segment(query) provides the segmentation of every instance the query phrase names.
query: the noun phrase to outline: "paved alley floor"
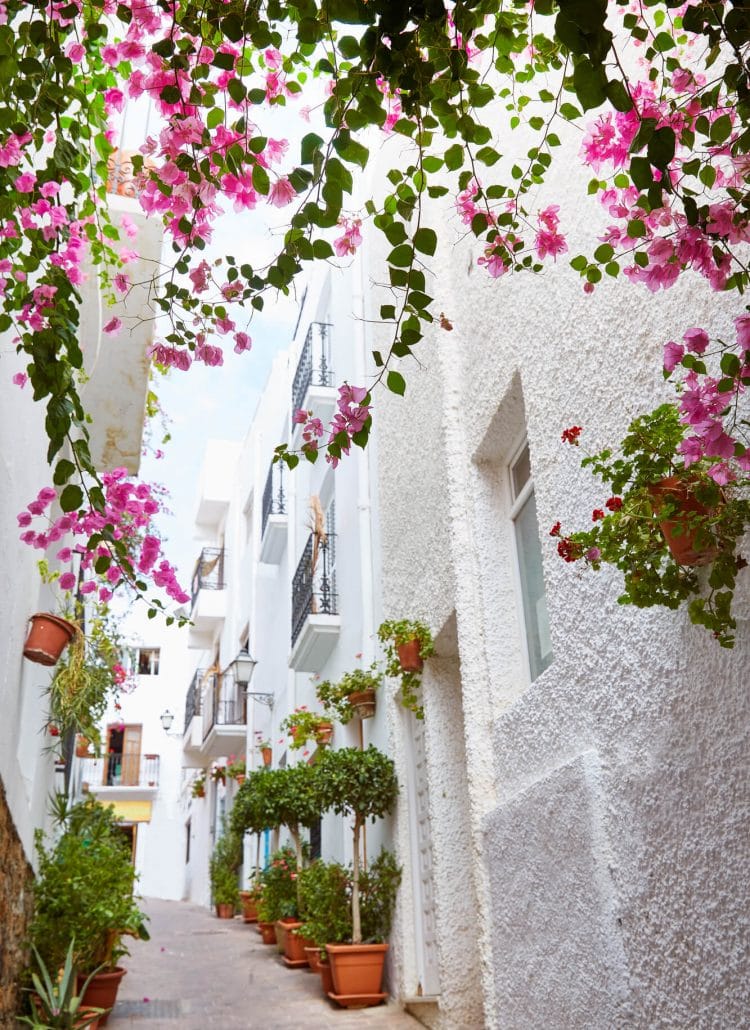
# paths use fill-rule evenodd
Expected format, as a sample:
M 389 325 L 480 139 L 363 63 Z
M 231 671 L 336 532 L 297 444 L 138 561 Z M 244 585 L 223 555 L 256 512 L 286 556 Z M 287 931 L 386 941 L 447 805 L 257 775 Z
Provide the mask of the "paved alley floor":
M 115 1030 L 138 1026 L 145 1030 L 269 1030 L 383 1030 L 418 1030 L 420 1023 L 394 1005 L 346 1011 L 322 996 L 319 976 L 308 971 L 286 969 L 275 947 L 263 945 L 254 924 L 243 924 L 241 920 L 220 920 L 207 910 L 191 904 L 150 899 L 143 904 L 149 918 L 150 942 L 132 941 L 131 955 L 122 962 L 128 971 L 121 985 L 118 1002 L 106 1026 Z

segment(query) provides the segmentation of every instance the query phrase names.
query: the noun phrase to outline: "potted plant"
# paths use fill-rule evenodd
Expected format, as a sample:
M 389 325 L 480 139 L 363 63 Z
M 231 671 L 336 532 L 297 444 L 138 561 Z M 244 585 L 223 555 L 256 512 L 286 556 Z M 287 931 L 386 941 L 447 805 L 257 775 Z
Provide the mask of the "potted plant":
M 429 628 L 422 621 L 402 620 L 386 620 L 378 627 L 378 638 L 383 643 L 386 655 L 386 672 L 388 676 L 400 678 L 401 683 L 399 692 L 401 705 L 413 712 L 418 719 L 423 719 L 424 715 L 423 707 L 419 702 L 419 691 L 424 660 L 434 654 L 434 644 Z
M 270 740 L 263 738 L 259 732 L 256 732 L 256 742 L 255 747 L 260 753 L 264 768 L 265 767 L 270 767 L 272 763 L 272 748 Z
M 53 977 L 36 948 L 32 945 L 36 968 L 30 971 L 34 991 L 30 991 L 31 1014 L 18 1017 L 20 1023 L 42 1030 L 83 1030 L 87 1027 L 96 1030 L 104 1010 L 82 1005 L 83 996 L 90 983 L 91 975 L 84 982 L 80 990 L 77 985 L 77 977 L 74 961 L 74 942 L 70 941 L 64 965 Z
M 71 730 L 79 732 L 98 750 L 102 739 L 98 727 L 106 711 L 110 699 L 115 696 L 122 681 L 121 640 L 113 618 L 102 606 L 96 608 L 87 621 L 85 633 L 81 631 L 76 633 L 66 653 L 56 668 L 48 689 L 50 718 L 59 728 L 63 737 Z M 78 756 L 86 757 L 88 750 Z
M 381 818 L 390 812 L 396 801 L 398 786 L 393 761 L 371 745 L 365 751 L 349 748 L 324 753 L 316 769 L 321 781 L 320 789 L 326 807 L 353 819 L 353 853 L 351 891 L 352 932 L 350 944 L 331 944 L 326 948 L 331 962 L 336 995 L 351 1004 L 377 1003 L 383 998 L 381 987 L 387 942 L 363 943 L 360 901 L 360 850 L 362 830 L 367 820 Z
M 205 797 L 206 774 L 204 770 L 193 782 L 191 788 L 191 796 L 194 798 L 201 798 Z
M 309 711 L 305 706 L 301 706 L 283 720 L 280 727 L 282 731 L 287 733 L 290 738 L 290 749 L 295 750 L 305 748 L 309 741 L 313 741 L 320 747 L 327 745 L 332 737 L 333 727 L 330 717 Z
M 308 943 L 304 948 L 311 969 L 321 974 L 322 979 L 330 978 L 330 964 L 327 959 L 326 944 L 343 942 L 351 939 L 351 876 L 345 867 L 339 864 L 318 859 L 302 871 L 299 878 L 300 911 L 302 923 L 298 931 Z M 333 990 L 332 981 L 329 986 L 323 984 L 325 993 Z M 325 970 L 320 968 L 321 958 L 325 964 Z
M 590 468 L 605 486 L 607 495 L 592 513 L 592 527 L 587 530 L 564 535 L 558 521 L 549 532 L 557 541 L 558 554 L 567 562 L 579 562 L 598 571 L 603 564 L 612 565 L 623 573 L 625 590 L 617 601 L 643 608 L 660 605 L 674 610 L 687 601 L 690 620 L 709 629 L 722 646 L 733 647 L 736 623 L 730 611 L 737 572 L 747 563 L 736 554 L 737 544 L 750 520 L 750 501 L 737 491 L 750 480 L 739 472 L 732 483 L 715 481 L 712 460 L 704 457 L 685 467 L 682 452 L 686 429 L 675 404 L 665 404 L 632 421 L 617 453 L 607 449 L 583 458 L 581 466 Z M 582 429 L 575 425 L 563 433 L 563 440 L 577 445 Z M 706 576 L 700 578 L 695 570 L 699 565 L 707 568 Z
M 296 873 L 296 857 L 293 849 L 286 846 L 271 855 L 269 862 L 261 874 L 262 894 L 258 910 L 259 925 L 262 931 L 264 943 L 277 942 L 283 952 L 287 926 L 300 924 L 297 918 L 298 907 Z
M 276 824 L 277 815 L 270 796 L 265 770 L 260 770 L 251 773 L 240 786 L 233 804 L 230 820 L 232 830 L 241 838 L 248 832 L 256 836 L 256 854 L 254 882 L 248 890 L 239 892 L 243 907 L 243 919 L 247 922 L 257 921 L 259 917 L 258 912 L 262 889 L 260 861 L 261 835 L 266 828 Z
M 210 775 L 213 782 L 217 783 L 226 784 L 226 772 L 227 774 L 226 766 L 214 764 L 212 767 Z
M 233 919 L 239 898 L 238 879 L 238 872 L 242 862 L 242 838 L 223 822 L 221 834 L 216 843 L 209 864 L 209 868 L 212 896 L 218 918 Z
M 228 761 L 226 772 L 229 777 L 237 782 L 240 786 L 244 783 L 246 774 L 246 762 L 242 759 L 237 759 L 234 755 L 230 755 Z
M 316 695 L 326 711 L 335 714 L 336 719 L 343 724 L 347 724 L 353 717 L 368 718 L 374 716 L 376 704 L 376 692 L 383 682 L 384 674 L 376 661 L 367 668 L 354 670 L 344 674 L 337 683 L 326 680 L 316 685 Z
M 80 631 L 76 623 L 51 613 L 36 613 L 29 617 L 29 627 L 23 650 L 24 657 L 32 661 L 51 667 L 56 664 L 64 650 Z
M 43 834 L 37 830 L 36 845 L 38 872 L 35 888 L 35 911 L 30 930 L 31 940 L 48 969 L 56 970 L 64 966 L 71 940 L 75 942 L 73 960 L 78 969 L 79 991 L 88 976 L 90 981 L 83 993 L 83 1005 L 109 1010 L 113 1007 L 120 982 L 126 971 L 117 962 L 127 952 L 122 940 L 127 936 L 148 940 L 144 918 L 133 895 L 136 877 L 129 848 L 112 812 L 91 799 L 73 807 L 58 805 L 58 820 L 61 824 L 60 837 L 52 847 L 45 847 Z M 106 1025 L 106 1013 L 99 1024 Z

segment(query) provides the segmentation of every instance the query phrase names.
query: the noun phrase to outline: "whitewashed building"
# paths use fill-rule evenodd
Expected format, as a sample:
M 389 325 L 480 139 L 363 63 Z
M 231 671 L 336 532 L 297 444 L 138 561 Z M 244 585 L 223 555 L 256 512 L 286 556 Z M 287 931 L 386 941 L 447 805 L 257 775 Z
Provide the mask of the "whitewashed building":
M 338 385 L 345 381 L 356 384 L 365 381 L 366 340 L 359 320 L 363 302 L 360 282 L 348 270 L 320 275 L 304 294 L 292 347 L 278 356 L 242 446 L 214 443 L 207 450 L 197 515 L 199 548 L 193 581 L 190 643 L 199 657 L 187 698 L 184 745 L 186 765 L 209 772 L 214 763 L 224 764 L 230 754 L 246 757 L 249 769 L 262 764 L 255 745 L 259 735 L 272 742 L 274 767 L 309 758 L 289 749 L 279 723 L 298 706 L 321 710 L 315 699 L 314 678 L 332 679 L 375 658 L 380 589 L 375 577 L 374 494 L 375 447 L 353 453 L 336 471 L 322 458 L 313 466 L 304 461 L 291 473 L 272 461 L 274 446 L 289 441 L 298 448 L 300 430 L 291 423 L 294 409 L 313 409 L 326 423 L 335 411 Z M 207 862 L 236 786 L 214 782 L 208 777 L 205 797 L 192 799 L 191 816 L 194 837 L 188 874 L 190 898 L 208 904 Z M 374 745 L 388 751 L 387 706 L 383 701 L 373 719 L 335 727 L 333 746 Z M 351 858 L 350 832 L 341 820 L 330 815 L 312 832 L 312 853 L 347 861 Z M 324 518 L 326 536 L 313 574 L 311 570 L 311 519 L 317 509 Z M 367 853 L 374 856 L 391 839 L 387 822 L 368 831 Z M 276 843 L 266 838 L 262 857 Z M 255 860 L 252 848 L 245 869 Z
M 51 739 L 47 732 L 47 705 L 45 694 L 52 670 L 25 660 L 22 653 L 29 615 L 39 611 L 57 611 L 57 600 L 40 579 L 37 564 L 40 554 L 19 542 L 18 514 L 52 478 L 46 459 L 48 442 L 44 429 L 44 406 L 33 401 L 29 384 L 22 390 L 11 381 L 15 373 L 24 372 L 28 359 L 17 354 L 9 332 L 2 337 L 0 361 L 0 437 L 4 441 L 0 461 L 0 551 L 5 559 L 5 585 L 0 603 L 4 629 L 0 643 L 0 844 L 0 925 L 3 929 L 6 957 L 0 977 L 0 1021 L 15 1008 L 15 984 L 31 899 L 25 888 L 33 861 L 33 830 L 48 825 L 48 795 L 64 786 L 71 765 L 56 778 Z M 81 291 L 80 338 L 88 380 L 82 392 L 84 405 L 92 417 L 90 454 L 100 470 L 123 465 L 135 474 L 140 461 L 149 367 L 147 350 L 152 332 L 146 287 L 134 289 L 127 301 L 105 311 L 93 270 Z M 139 230 L 135 244 L 141 259 L 132 269 L 134 281 L 148 280 L 148 269 L 161 255 L 161 227 L 140 214 L 137 202 L 130 197 L 110 195 L 112 221 L 127 213 Z M 102 325 L 112 315 L 145 319 L 132 332 L 113 339 L 102 335 Z
M 712 292 L 695 276 L 688 276 L 658 296 L 624 282 L 604 282 L 588 297 L 564 260 L 539 275 L 492 279 L 476 264 L 477 246 L 467 239 L 443 245 L 430 263 L 428 289 L 455 328 L 432 328 L 407 373 L 407 400 L 377 397 L 378 491 L 384 615 L 426 620 L 436 637 L 437 653 L 425 666 L 423 730 L 396 722 L 395 754 L 403 783 L 417 773 L 401 800 L 397 836 L 402 861 L 423 871 L 403 882 L 395 966 L 403 997 L 421 992 L 420 1018 L 434 1028 L 500 1027 L 504 1030 L 747 1025 L 746 855 L 749 703 L 745 673 L 750 652 L 748 569 L 740 575 L 737 647 L 722 651 L 704 629 L 691 625 L 686 612 L 618 606 L 621 582 L 613 571 L 587 572 L 561 562 L 548 530 L 559 519 L 568 530 L 591 526 L 591 511 L 606 499 L 559 434 L 573 423 L 584 427 L 583 443 L 590 454 L 621 439 L 631 419 L 669 398 L 661 379 L 662 346 L 696 324 L 722 336 L 741 306 Z M 571 173 L 579 140 L 570 138 L 540 204 L 559 203 L 572 254 L 594 250 L 605 216 L 580 206 L 587 190 Z M 423 223 L 449 225 L 455 214 L 427 209 Z M 379 254 L 368 265 L 377 279 Z

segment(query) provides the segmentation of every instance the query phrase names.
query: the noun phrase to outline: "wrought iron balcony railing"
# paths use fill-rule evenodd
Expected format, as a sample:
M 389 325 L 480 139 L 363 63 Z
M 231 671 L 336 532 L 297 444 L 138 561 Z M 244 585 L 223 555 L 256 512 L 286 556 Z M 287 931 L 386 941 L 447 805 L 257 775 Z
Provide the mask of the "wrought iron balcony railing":
M 310 535 L 293 578 L 292 591 L 292 623 L 291 630 L 292 646 L 296 641 L 309 614 L 338 614 L 335 575 L 335 533 L 328 533 L 324 542 L 319 539 L 316 549 L 314 535 Z
M 203 548 L 196 563 L 191 584 L 191 605 L 194 607 L 200 589 L 221 590 L 225 587 L 224 571 L 225 561 L 225 550 L 221 548 Z
M 303 406 L 307 390 L 311 385 L 329 387 L 333 385 L 333 370 L 331 362 L 330 323 L 313 322 L 309 327 L 295 375 L 292 390 L 292 415 Z
M 283 470 L 285 466 L 280 462 L 270 464 L 263 495 L 261 537 L 263 536 L 269 516 L 274 515 L 286 514 L 286 500 L 284 492 Z
M 196 670 L 188 690 L 186 697 L 184 729 L 183 733 L 187 732 L 187 730 L 193 717 L 197 715 L 201 714 L 201 701 L 202 685 L 205 674 L 205 670 Z
M 247 722 L 247 700 L 244 693 L 244 689 L 237 685 L 232 678 L 214 675 L 211 682 L 210 691 L 206 693 L 204 711 L 203 739 L 205 740 L 215 726 L 245 726 Z
M 82 781 L 88 782 L 90 789 L 100 787 L 158 787 L 160 759 L 159 754 L 143 754 L 111 753 L 101 758 L 83 759 L 81 775 Z

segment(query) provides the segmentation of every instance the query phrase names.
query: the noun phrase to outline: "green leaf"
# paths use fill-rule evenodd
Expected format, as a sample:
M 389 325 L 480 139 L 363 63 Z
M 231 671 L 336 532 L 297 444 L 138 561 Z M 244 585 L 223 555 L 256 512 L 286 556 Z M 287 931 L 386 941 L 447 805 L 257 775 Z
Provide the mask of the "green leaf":
M 387 257 L 388 264 L 395 266 L 399 268 L 409 266 L 413 258 L 413 249 L 410 244 L 404 243 L 394 248 Z
M 649 162 L 661 170 L 666 169 L 674 158 L 675 154 L 676 141 L 674 132 L 670 127 L 666 126 L 655 130 L 648 143 L 647 152 Z
M 70 484 L 62 491 L 59 501 L 63 512 L 70 512 L 80 509 L 83 503 L 83 491 L 79 486 Z
M 388 371 L 387 380 L 387 385 L 388 389 L 397 394 L 403 396 L 405 392 L 405 381 L 402 375 L 398 372 L 394 370 Z
M 588 57 L 583 57 L 576 65 L 573 75 L 573 83 L 575 92 L 584 110 L 594 109 L 602 105 L 607 98 L 606 88 L 607 84 L 605 73 L 601 66 L 594 66 Z
M 70 461 L 66 459 L 60 459 L 55 468 L 53 479 L 54 485 L 61 485 L 67 482 L 76 471 L 76 466 Z
M 425 227 L 418 230 L 414 236 L 414 245 L 417 250 L 428 255 L 434 255 L 437 247 L 437 235 L 434 230 Z

